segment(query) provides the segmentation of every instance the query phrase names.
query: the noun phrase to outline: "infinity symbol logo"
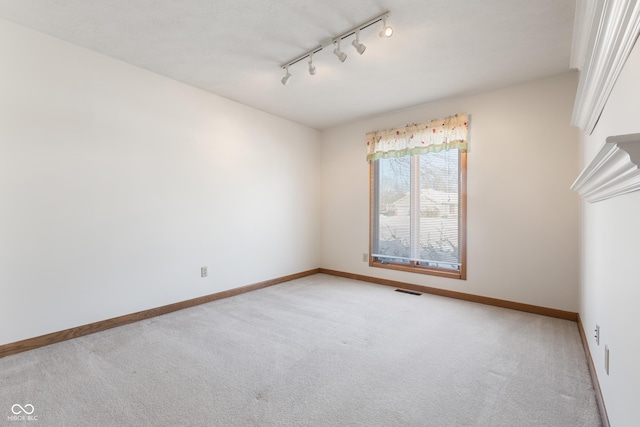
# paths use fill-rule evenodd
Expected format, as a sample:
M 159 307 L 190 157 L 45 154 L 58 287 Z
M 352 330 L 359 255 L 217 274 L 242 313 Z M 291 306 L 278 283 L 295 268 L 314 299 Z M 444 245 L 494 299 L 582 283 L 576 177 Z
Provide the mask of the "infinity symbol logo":
M 28 415 L 32 414 L 33 413 L 35 409 L 33 405 L 32 404 L 28 404 L 24 405 L 24 407 L 18 404 L 14 404 L 11 409 L 11 410 L 14 415 L 18 415 L 22 413 L 23 412 Z

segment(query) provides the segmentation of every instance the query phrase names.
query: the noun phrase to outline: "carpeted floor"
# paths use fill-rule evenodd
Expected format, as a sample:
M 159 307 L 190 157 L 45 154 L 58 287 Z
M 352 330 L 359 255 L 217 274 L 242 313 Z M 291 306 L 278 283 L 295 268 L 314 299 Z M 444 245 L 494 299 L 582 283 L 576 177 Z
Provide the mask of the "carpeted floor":
M 462 426 L 601 426 L 586 360 L 576 323 L 430 295 L 406 295 L 391 288 L 323 275 L 316 275 L 12 356 L 0 359 L 0 425 L 59 426 Z M 29 421 L 19 407 L 14 407 L 25 420 L 11 420 L 13 404 L 23 406 L 38 421 Z

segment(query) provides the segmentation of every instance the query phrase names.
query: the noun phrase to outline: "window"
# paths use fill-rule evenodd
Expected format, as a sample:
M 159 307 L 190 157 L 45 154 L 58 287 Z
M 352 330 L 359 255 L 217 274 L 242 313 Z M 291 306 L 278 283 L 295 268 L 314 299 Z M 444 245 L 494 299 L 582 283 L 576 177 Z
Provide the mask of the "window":
M 466 279 L 466 181 L 467 119 L 465 115 L 389 131 L 375 132 L 367 135 L 371 175 L 371 200 L 370 265 L 374 266 L 462 279 Z M 447 132 L 451 127 L 455 132 Z

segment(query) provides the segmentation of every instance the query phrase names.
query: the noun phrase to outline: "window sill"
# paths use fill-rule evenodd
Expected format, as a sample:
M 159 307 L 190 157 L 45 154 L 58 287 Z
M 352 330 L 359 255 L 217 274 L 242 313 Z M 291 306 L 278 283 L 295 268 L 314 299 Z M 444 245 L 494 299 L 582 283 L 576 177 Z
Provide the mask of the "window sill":
M 451 270 L 439 268 L 414 265 L 408 265 L 396 263 L 385 263 L 371 259 L 368 266 L 374 267 L 414 273 L 443 277 L 462 280 L 466 280 L 466 272 L 463 270 Z

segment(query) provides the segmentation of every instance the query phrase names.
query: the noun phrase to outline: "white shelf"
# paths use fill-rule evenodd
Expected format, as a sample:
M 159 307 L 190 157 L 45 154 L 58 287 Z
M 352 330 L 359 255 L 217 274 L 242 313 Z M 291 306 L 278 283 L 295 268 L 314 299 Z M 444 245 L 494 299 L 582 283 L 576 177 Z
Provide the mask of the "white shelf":
M 632 192 L 640 190 L 640 134 L 630 134 L 628 135 L 612 136 L 607 138 L 606 142 L 602 148 L 573 184 L 570 188 L 576 191 L 586 200 L 591 203 Z

